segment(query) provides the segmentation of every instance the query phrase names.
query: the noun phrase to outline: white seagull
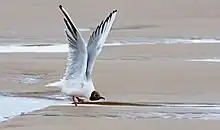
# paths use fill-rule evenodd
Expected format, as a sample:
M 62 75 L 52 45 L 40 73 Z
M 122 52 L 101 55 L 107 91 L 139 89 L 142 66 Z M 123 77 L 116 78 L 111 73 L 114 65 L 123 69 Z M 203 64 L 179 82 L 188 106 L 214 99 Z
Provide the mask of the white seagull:
M 77 105 L 75 98 L 80 102 L 84 100 L 81 98 L 85 98 L 90 100 L 94 101 L 102 99 L 106 99 L 104 97 L 100 96 L 99 92 L 96 91 L 92 80 L 92 70 L 96 59 L 99 54 L 100 53 L 109 33 L 114 22 L 116 17 L 117 11 L 118 10 L 113 10 L 108 16 L 105 20 L 102 21 L 92 33 L 87 44 L 86 43 L 70 17 L 67 12 L 62 6 L 63 5 L 59 5 L 59 7 L 64 16 L 64 18 L 63 19 L 67 29 L 65 29 L 65 34 L 69 43 L 69 50 L 67 60 L 67 66 L 63 78 L 56 82 L 47 84 L 46 86 L 53 86 L 61 88 L 61 92 L 65 94 L 65 95 L 72 96 L 73 103 L 74 103 L 76 107 Z

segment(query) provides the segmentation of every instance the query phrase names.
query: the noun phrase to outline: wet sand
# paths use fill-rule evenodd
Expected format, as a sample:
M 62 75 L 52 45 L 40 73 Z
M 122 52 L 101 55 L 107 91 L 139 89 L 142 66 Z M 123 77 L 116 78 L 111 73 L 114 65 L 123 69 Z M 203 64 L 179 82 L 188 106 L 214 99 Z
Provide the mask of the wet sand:
M 136 1 L 112 1 L 101 2 L 103 6 L 96 9 L 100 2 L 100 0 L 90 2 L 86 1 L 67 1 L 54 0 L 53 2 L 40 0 L 36 1 L 9 1 L 3 0 L 0 6 L 1 23 L 0 28 L 0 37 L 8 39 L 18 39 L 23 42 L 48 41 L 60 41 L 65 42 L 65 37 L 62 30 L 64 28 L 60 13 L 57 6 L 61 3 L 69 11 L 78 28 L 87 28 L 94 27 L 108 14 L 110 10 L 117 8 L 119 11 L 115 24 L 108 40 L 139 39 L 143 39 L 147 37 L 188 37 L 195 36 L 214 37 L 218 36 L 220 20 L 218 16 L 219 9 L 217 0 L 201 0 L 198 2 L 169 0 L 165 3 L 158 0 Z M 219 103 L 219 86 L 220 68 L 219 63 L 199 62 L 186 62 L 187 59 L 193 59 L 219 57 L 220 53 L 220 44 L 192 44 L 164 45 L 158 44 L 155 45 L 121 46 L 109 47 L 105 47 L 96 62 L 93 74 L 96 89 L 110 101 L 143 102 L 164 102 Z M 77 128 L 84 129 L 156 129 L 162 129 L 166 130 L 179 128 L 180 129 L 220 129 L 219 121 L 191 120 L 181 119 L 177 120 L 167 119 L 144 119 L 138 120 L 127 118 L 114 119 L 98 115 L 105 115 L 115 111 L 115 108 L 105 107 L 83 107 L 54 106 L 16 118 L 0 124 L 0 129 L 73 129 Z M 8 92 L 17 94 L 23 96 L 36 97 L 53 93 L 58 93 L 59 89 L 50 87 L 44 87 L 45 84 L 59 79 L 63 75 L 67 53 L 11 53 L 9 54 L 0 54 L 0 92 Z M 38 83 L 32 84 L 17 83 L 15 77 L 23 74 L 42 75 L 42 79 Z M 83 35 L 88 38 L 88 33 L 84 31 Z M 137 112 L 137 107 L 131 109 Z M 120 116 L 121 111 L 116 111 Z M 86 116 L 89 113 L 93 115 Z
M 96 62 L 94 70 L 94 80 L 96 87 L 107 99 L 107 101 L 142 102 L 165 102 L 188 103 L 220 103 L 218 99 L 220 98 L 218 93 L 219 89 L 218 84 L 219 84 L 220 68 L 219 63 L 199 62 L 184 61 L 187 59 L 196 59 L 219 56 L 219 44 L 201 44 L 161 45 L 157 45 L 118 46 L 110 47 L 105 47 Z M 131 119 L 126 117 L 118 119 L 109 119 L 107 115 L 114 116 L 110 114 L 115 111 L 115 108 L 107 107 L 96 107 L 91 106 L 87 108 L 82 106 L 76 108 L 69 106 L 54 106 L 20 117 L 12 119 L 7 122 L 0 124 L 0 128 L 11 129 L 27 129 L 52 128 L 56 129 L 64 127 L 71 130 L 77 123 L 77 128 L 88 129 L 90 126 L 92 129 L 105 127 L 112 128 L 140 128 L 146 126 L 152 129 L 168 129 L 175 128 L 180 125 L 184 128 L 191 128 L 195 127 L 203 129 L 210 127 L 215 128 L 219 128 L 218 123 L 211 121 L 186 120 L 158 119 Z M 58 92 L 58 88 L 48 87 L 44 87 L 44 85 L 60 78 L 64 72 L 66 53 L 12 53 L 8 54 L 1 54 L 1 79 L 1 83 L 5 85 L 0 87 L 1 92 L 11 92 L 23 96 L 36 97 Z M 46 75 L 37 83 L 33 84 L 15 83 L 10 78 L 16 75 L 18 76 L 22 74 L 39 74 Z M 93 126 L 78 125 L 86 122 Z M 115 112 L 123 115 L 123 111 L 119 110 Z M 139 111 L 137 108 L 133 107 L 131 111 Z M 135 124 L 131 124 L 134 120 Z M 89 113 L 93 115 L 86 115 Z
M 93 76 L 96 87 L 102 94 L 107 96 L 108 99 L 115 100 L 138 101 L 176 101 L 209 102 L 219 102 L 218 97 L 219 86 L 218 88 L 220 72 L 219 63 L 197 62 L 184 61 L 188 59 L 200 59 L 214 57 L 218 56 L 220 53 L 219 48 L 220 44 L 201 44 L 161 45 L 156 45 L 119 46 L 109 47 L 105 47 L 97 60 L 94 70 Z M 45 84 L 55 81 L 62 77 L 65 69 L 66 59 L 67 53 L 9 53 L 9 54 L 0 54 L 1 70 L 1 83 L 5 85 L 1 87 L 0 92 L 5 92 L 38 94 L 53 93 L 58 91 L 58 89 L 53 87 L 44 87 Z M 42 79 L 38 83 L 30 84 L 17 83 L 14 77 L 23 75 L 21 74 L 42 75 Z
M 165 130 L 174 129 L 178 128 L 182 130 L 189 129 L 196 129 L 205 130 L 210 129 L 215 130 L 219 129 L 219 121 L 201 120 L 189 120 L 185 119 L 181 120 L 171 119 L 133 119 L 129 118 L 115 119 L 113 118 L 115 117 L 107 116 L 115 110 L 111 108 L 97 107 L 80 107 L 76 108 L 72 107 L 52 107 L 42 111 L 29 114 L 29 115 L 16 118 L 13 119 L 9 122 L 4 123 L 0 125 L 0 128 L 6 130 L 16 129 L 21 130 L 31 129 L 35 130 L 40 129 L 53 129 L 57 130 L 66 128 L 65 129 L 69 130 L 74 129 L 80 129 L 84 130 L 91 129 L 135 129 L 146 130 L 144 129 L 161 130 Z

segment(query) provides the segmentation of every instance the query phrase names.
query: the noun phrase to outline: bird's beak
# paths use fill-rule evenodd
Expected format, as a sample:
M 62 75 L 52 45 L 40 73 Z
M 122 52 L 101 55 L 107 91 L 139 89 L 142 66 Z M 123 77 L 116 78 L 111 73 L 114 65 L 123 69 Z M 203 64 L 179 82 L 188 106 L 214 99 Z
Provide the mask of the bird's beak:
M 105 100 L 105 98 L 103 97 L 101 97 L 99 98 Z

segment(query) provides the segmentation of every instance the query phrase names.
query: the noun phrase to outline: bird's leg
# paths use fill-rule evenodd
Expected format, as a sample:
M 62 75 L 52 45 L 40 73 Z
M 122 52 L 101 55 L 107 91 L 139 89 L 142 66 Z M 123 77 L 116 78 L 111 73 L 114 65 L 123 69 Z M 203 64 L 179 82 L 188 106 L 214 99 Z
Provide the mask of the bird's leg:
M 72 98 L 73 101 L 72 105 L 74 102 L 75 106 L 77 106 L 77 104 L 75 100 L 75 97 L 73 95 Z
M 83 103 L 84 101 L 84 99 L 80 99 L 79 97 L 76 97 L 78 101 L 78 102 Z

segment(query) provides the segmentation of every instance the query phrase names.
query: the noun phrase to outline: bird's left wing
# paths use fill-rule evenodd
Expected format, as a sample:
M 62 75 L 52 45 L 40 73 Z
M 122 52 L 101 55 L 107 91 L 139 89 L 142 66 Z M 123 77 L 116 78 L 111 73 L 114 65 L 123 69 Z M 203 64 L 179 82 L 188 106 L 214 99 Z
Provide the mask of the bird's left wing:
M 102 21 L 92 33 L 92 34 L 89 39 L 87 47 L 88 55 L 87 67 L 86 72 L 86 76 L 87 78 L 91 78 L 91 75 L 94 64 L 96 58 L 99 54 L 100 53 L 105 42 L 113 24 L 115 20 L 117 12 L 117 10 L 113 10 L 107 17 L 106 19 Z

